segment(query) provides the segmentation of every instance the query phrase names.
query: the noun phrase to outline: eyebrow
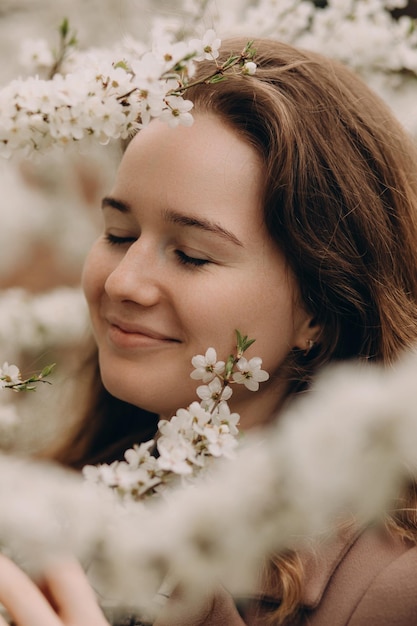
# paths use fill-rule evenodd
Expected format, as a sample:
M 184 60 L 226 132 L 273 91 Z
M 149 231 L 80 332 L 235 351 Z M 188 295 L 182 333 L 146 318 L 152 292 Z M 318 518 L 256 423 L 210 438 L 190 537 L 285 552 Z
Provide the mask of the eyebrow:
M 241 247 L 244 247 L 242 242 L 238 239 L 236 235 L 216 222 L 203 218 L 185 215 L 170 209 L 165 209 L 163 212 L 163 218 L 167 221 L 179 225 L 187 227 L 193 227 L 219 236 Z M 131 211 L 131 208 L 129 204 L 110 196 L 105 196 L 102 201 L 102 208 L 109 207 L 113 208 L 122 213 L 127 213 Z
M 216 222 L 203 218 L 199 218 L 182 214 L 166 208 L 163 213 L 164 218 L 169 222 L 187 227 L 194 227 L 199 229 L 219 236 L 239 246 L 244 247 L 242 242 L 238 239 L 236 235 Z
M 109 207 L 113 208 L 122 213 L 127 213 L 131 211 L 130 205 L 124 202 L 109 196 L 105 196 L 102 200 L 101 207 L 102 205 L 102 209 Z

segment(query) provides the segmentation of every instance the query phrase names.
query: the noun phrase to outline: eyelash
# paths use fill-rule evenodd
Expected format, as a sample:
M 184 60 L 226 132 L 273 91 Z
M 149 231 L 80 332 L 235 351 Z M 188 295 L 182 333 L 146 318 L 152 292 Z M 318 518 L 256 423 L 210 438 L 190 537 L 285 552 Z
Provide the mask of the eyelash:
M 203 259 L 189 256 L 180 250 L 176 250 L 175 252 L 177 259 L 180 264 L 185 266 L 199 268 L 211 262 L 207 259 Z M 130 237 L 119 237 L 108 232 L 105 237 L 107 243 L 113 246 L 128 244 L 134 242 L 136 238 Z
M 132 237 L 119 237 L 110 233 L 109 233 L 105 235 L 106 242 L 110 244 L 111 245 L 122 245 L 134 242 L 136 238 Z
M 179 263 L 185 266 L 192 267 L 201 267 L 211 262 L 207 259 L 204 259 L 187 256 L 184 252 L 180 250 L 176 250 L 175 252 L 177 256 Z

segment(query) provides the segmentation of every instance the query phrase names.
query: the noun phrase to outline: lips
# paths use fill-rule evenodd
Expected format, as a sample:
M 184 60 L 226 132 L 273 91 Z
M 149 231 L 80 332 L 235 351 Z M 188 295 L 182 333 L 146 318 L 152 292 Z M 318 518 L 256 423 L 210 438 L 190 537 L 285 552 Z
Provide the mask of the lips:
M 162 333 L 155 329 L 133 322 L 108 315 L 105 319 L 109 327 L 109 335 L 111 342 L 119 345 L 123 344 L 124 346 L 128 345 L 145 344 L 153 345 L 154 344 L 179 342 L 179 340 Z

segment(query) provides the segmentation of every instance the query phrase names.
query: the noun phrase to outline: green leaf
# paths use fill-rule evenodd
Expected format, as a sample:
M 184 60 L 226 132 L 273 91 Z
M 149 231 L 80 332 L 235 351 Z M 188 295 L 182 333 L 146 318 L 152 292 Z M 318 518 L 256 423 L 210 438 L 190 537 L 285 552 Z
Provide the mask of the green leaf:
M 242 345 L 243 341 L 243 337 L 239 330 L 237 329 L 235 329 L 236 338 L 237 342 L 237 348 L 240 349 Z
M 256 54 L 256 50 L 253 45 L 254 43 L 253 39 L 252 41 L 248 41 L 243 51 L 242 55 L 246 57 L 253 58 L 255 55 Z
M 229 67 L 233 65 L 239 60 L 240 56 L 236 55 L 231 55 L 222 65 L 222 69 L 224 70 L 229 68 Z
M 257 340 L 255 339 L 248 339 L 248 335 L 242 335 L 239 330 L 235 330 L 237 341 L 237 349 L 240 354 L 242 354 Z
M 245 344 L 244 350 L 246 351 L 256 340 L 254 339 L 248 339 Z
M 59 31 L 62 38 L 65 39 L 67 36 L 69 32 L 69 22 L 68 18 L 65 17 L 61 23 L 59 27 Z
M 209 84 L 216 84 L 221 82 L 225 80 L 226 78 L 227 77 L 221 74 L 217 74 L 208 79 L 207 82 Z

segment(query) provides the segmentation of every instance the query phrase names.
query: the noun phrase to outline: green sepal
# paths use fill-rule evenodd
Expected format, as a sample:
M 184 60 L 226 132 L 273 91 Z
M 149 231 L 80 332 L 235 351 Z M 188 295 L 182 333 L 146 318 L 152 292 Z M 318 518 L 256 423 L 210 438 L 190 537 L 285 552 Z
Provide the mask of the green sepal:
M 44 367 L 41 372 L 40 377 L 41 379 L 50 375 L 54 369 L 56 365 L 56 363 L 52 363 Z
M 235 364 L 235 359 L 234 355 L 230 354 L 225 364 L 225 376 L 226 380 L 228 380 L 232 374 L 233 368 Z
M 120 68 L 126 71 L 129 71 L 130 68 L 125 60 L 121 60 L 116 63 L 113 66 L 115 69 Z

